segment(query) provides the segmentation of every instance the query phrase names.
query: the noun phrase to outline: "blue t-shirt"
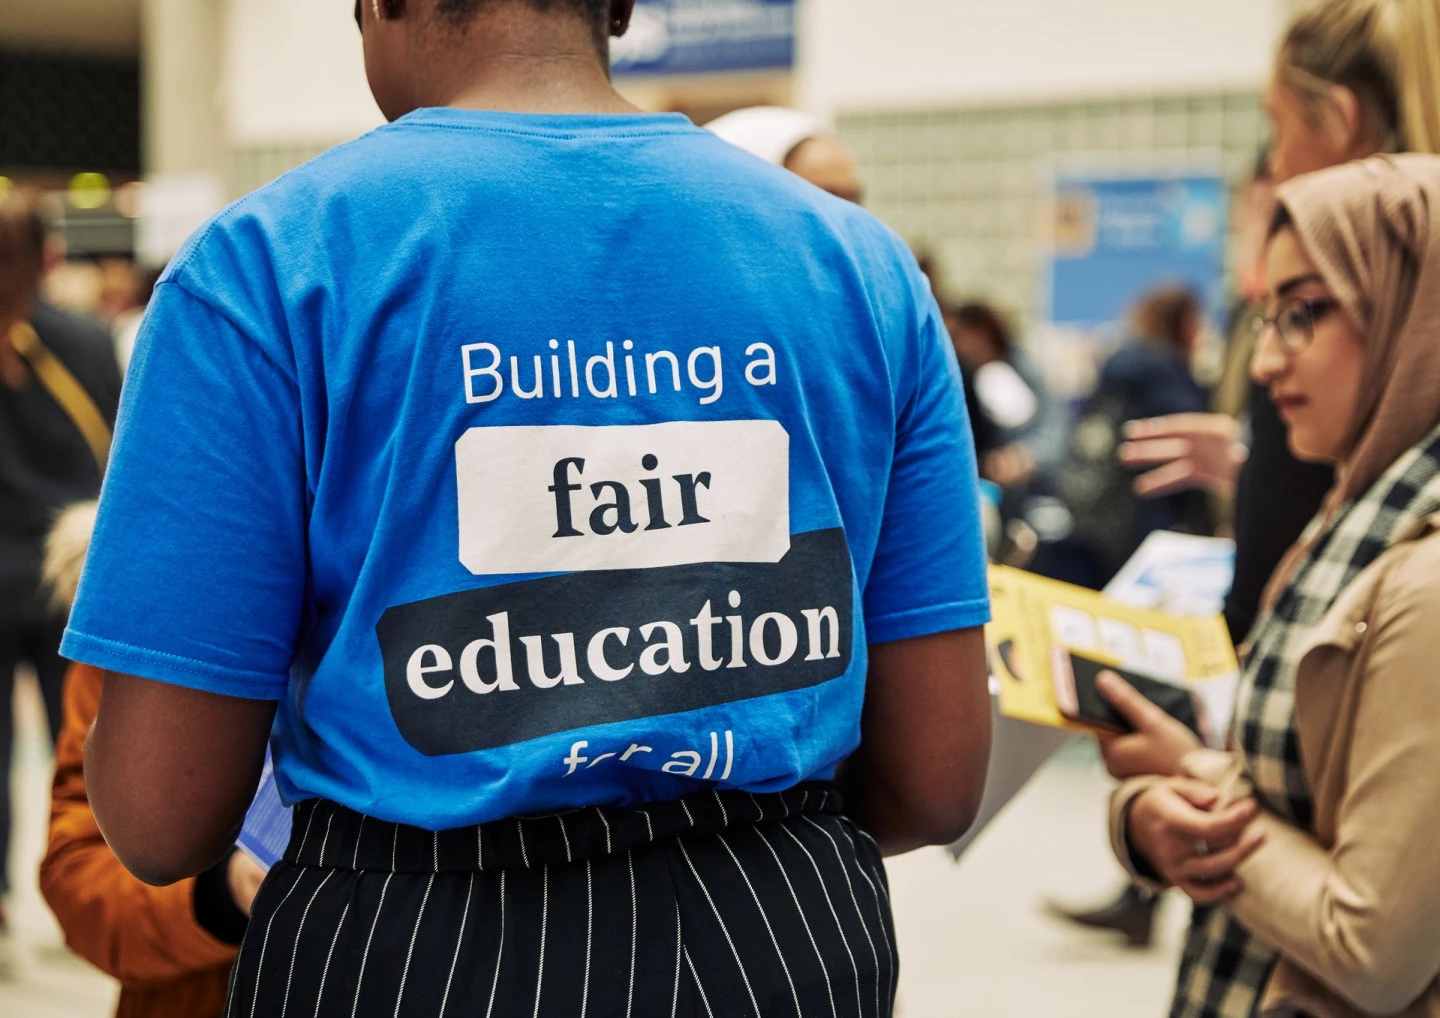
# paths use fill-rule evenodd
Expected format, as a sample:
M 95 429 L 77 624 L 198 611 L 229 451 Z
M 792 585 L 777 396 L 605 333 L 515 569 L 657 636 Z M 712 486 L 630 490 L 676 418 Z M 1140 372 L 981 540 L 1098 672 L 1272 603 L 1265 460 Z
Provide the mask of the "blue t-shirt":
M 98 525 L 64 649 L 67 656 L 112 670 L 226 695 L 280 701 L 272 747 L 284 799 L 328 798 L 372 816 L 437 829 L 554 809 L 663 800 L 715 786 L 763 792 L 830 775 L 858 744 L 869 644 L 983 625 L 988 605 L 973 452 L 953 353 L 926 282 L 902 242 L 870 216 L 672 116 L 538 116 L 429 108 L 332 151 L 228 209 L 190 241 L 159 284 L 132 362 Z

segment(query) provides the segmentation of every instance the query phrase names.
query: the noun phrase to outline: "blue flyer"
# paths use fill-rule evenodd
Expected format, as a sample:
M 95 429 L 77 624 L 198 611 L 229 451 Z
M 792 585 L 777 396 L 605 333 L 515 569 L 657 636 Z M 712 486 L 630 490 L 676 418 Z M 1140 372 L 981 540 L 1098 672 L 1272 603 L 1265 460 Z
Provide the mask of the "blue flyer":
M 275 781 L 272 759 L 268 750 L 258 791 L 249 809 L 236 845 L 267 871 L 282 857 L 289 842 L 292 825 L 292 811 L 282 803 Z

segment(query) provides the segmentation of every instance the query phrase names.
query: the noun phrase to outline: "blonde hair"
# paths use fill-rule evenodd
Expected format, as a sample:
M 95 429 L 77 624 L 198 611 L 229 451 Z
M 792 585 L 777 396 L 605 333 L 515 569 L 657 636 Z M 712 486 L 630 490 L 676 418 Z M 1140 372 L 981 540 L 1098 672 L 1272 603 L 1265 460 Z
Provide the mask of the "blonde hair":
M 1342 85 L 1356 95 L 1378 150 L 1440 153 L 1440 0 L 1328 0 L 1294 19 L 1281 46 L 1278 67 L 1280 80 L 1300 96 L 1316 121 L 1322 121 L 1331 110 L 1329 89 Z

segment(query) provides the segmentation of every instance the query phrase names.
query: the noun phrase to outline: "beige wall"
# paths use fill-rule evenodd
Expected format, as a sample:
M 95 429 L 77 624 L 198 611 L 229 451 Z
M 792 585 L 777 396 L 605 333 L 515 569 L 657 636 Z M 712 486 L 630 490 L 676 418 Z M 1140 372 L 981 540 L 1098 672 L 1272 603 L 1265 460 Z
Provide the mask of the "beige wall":
M 143 0 L 142 15 L 143 38 L 144 158 L 146 174 L 221 174 L 226 162 L 227 140 L 221 100 L 224 86 L 220 55 L 222 0 Z
M 237 149 L 331 143 L 353 137 L 380 124 L 382 119 L 365 82 L 360 36 L 353 19 L 353 5 L 345 0 L 226 0 L 225 38 L 226 90 L 225 106 L 231 143 Z
M 1142 92 L 1192 92 L 1198 89 L 1254 87 L 1264 78 L 1278 33 L 1294 0 L 979 0 L 896 0 L 882 5 L 862 0 L 806 0 L 802 17 L 802 56 L 797 85 L 799 101 L 816 112 L 943 105 L 1013 99 L 1043 99 Z

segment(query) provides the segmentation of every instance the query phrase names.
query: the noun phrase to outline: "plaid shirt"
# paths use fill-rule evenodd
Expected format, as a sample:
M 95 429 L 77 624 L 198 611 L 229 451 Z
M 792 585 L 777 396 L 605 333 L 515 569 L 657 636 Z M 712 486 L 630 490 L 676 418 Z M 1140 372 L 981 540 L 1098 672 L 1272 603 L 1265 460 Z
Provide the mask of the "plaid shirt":
M 1230 736 L 1231 747 L 1241 755 L 1263 810 L 1299 828 L 1313 832 L 1313 801 L 1302 762 L 1294 712 L 1294 681 L 1305 641 L 1350 582 L 1407 531 L 1440 508 L 1440 434 L 1440 429 L 1400 458 L 1362 497 L 1344 509 L 1331 527 L 1321 534 L 1322 520 L 1312 523 L 1301 542 L 1314 544 L 1271 609 L 1257 624 L 1255 644 L 1243 675 Z M 1196 908 L 1183 955 L 1171 1018 L 1249 1018 L 1258 1014 L 1261 997 L 1279 955 L 1274 949 L 1251 935 L 1222 907 Z

